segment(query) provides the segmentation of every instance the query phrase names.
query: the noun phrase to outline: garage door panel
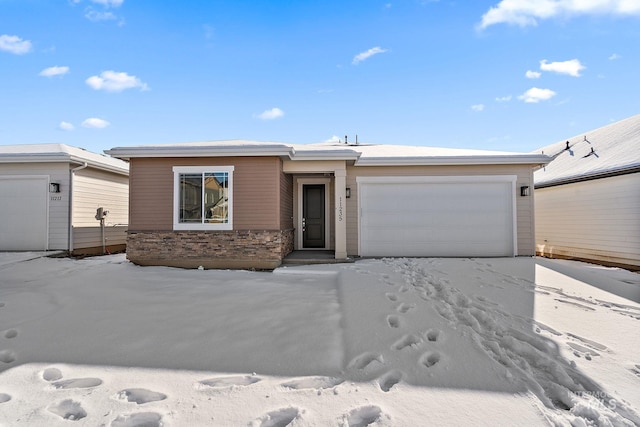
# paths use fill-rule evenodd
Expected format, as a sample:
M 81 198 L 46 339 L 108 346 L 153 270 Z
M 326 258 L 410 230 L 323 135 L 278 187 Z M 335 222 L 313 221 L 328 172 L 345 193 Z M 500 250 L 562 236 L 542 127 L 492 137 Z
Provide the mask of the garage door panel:
M 360 226 L 361 254 L 365 256 L 512 256 L 514 251 L 513 193 L 511 180 L 500 180 L 496 182 L 392 182 L 361 183 L 359 192 L 361 211 Z
M 4 178 L 0 177 L 0 192 L 3 202 L 0 206 L 0 250 L 6 251 L 27 250 L 47 250 L 47 228 L 48 217 L 47 213 L 48 181 L 47 177 L 20 177 Z

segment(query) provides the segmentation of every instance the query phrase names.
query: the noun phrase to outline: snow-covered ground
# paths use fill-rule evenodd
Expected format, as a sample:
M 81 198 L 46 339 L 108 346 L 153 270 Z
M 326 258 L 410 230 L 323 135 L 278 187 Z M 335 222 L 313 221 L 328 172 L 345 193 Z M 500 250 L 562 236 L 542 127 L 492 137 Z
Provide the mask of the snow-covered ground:
M 189 270 L 131 265 L 122 254 L 81 260 L 61 258 L 36 258 L 37 254 L 0 254 L 0 426 L 76 425 L 81 426 L 334 426 L 511 425 L 631 426 L 640 424 L 640 275 L 631 272 L 566 261 L 526 258 L 504 259 L 397 259 L 363 260 L 356 263 L 285 268 L 270 272 Z

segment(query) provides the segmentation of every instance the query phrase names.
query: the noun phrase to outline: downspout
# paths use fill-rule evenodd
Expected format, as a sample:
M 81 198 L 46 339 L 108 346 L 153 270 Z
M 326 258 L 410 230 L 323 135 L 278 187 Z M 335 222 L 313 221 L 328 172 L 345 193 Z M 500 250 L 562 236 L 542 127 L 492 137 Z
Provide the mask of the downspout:
M 68 251 L 70 256 L 73 251 L 73 197 L 74 185 L 73 187 L 75 172 L 83 169 L 88 167 L 88 163 L 84 161 L 82 165 L 70 170 L 69 193 L 69 198 L 68 221 Z

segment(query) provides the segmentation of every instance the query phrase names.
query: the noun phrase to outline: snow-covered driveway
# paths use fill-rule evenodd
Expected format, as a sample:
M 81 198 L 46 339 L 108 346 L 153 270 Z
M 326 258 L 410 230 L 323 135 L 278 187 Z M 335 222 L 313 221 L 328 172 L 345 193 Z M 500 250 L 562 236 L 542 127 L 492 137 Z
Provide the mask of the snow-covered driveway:
M 573 262 L 526 258 L 504 259 L 398 259 L 364 260 L 351 264 L 283 268 L 270 272 L 191 270 L 134 266 L 119 255 L 80 260 L 21 257 L 0 253 L 0 425 L 97 425 L 125 426 L 148 425 L 362 426 L 459 425 L 639 425 L 640 389 L 640 278 L 636 273 Z

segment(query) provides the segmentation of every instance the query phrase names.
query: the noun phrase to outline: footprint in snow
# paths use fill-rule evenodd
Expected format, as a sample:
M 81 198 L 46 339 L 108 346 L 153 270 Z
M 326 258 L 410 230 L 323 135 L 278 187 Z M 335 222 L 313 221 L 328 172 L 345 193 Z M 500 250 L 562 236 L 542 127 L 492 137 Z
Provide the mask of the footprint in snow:
M 385 295 L 388 300 L 394 302 L 396 302 L 398 299 L 397 295 L 396 295 L 392 293 L 386 293 Z
M 289 408 L 284 408 L 274 411 L 268 413 L 258 419 L 254 421 L 249 425 L 252 427 L 285 427 L 291 424 L 295 419 L 299 417 L 300 411 L 296 408 L 291 407 Z
M 403 303 L 402 303 L 395 309 L 400 313 L 405 314 L 414 308 L 414 306 L 409 304 Z
M 392 347 L 395 350 L 402 350 L 407 347 L 418 346 L 422 341 L 420 338 L 412 334 L 407 334 L 409 335 L 404 335 L 401 339 L 395 342 Z
M 390 328 L 399 328 L 401 325 L 401 321 L 399 317 L 394 315 L 390 315 L 388 316 L 387 317 L 387 322 Z
M 164 400 L 168 397 L 165 394 L 141 388 L 133 388 L 120 391 L 116 396 L 116 398 L 130 402 L 138 404 L 142 404 Z
M 46 368 L 42 373 L 42 377 L 44 380 L 49 382 L 56 381 L 62 378 L 62 374 L 60 370 L 56 368 Z
M 354 368 L 359 370 L 363 370 L 373 364 L 374 362 L 383 363 L 383 359 L 381 355 L 378 355 L 373 353 L 365 352 L 354 358 L 348 365 L 349 368 Z
M 119 415 L 116 419 L 111 422 L 111 427 L 160 427 L 164 424 L 162 422 L 162 418 L 159 414 L 152 412 L 143 412 L 139 413 Z
M 4 302 L 0 302 L 0 308 L 4 307 L 5 305 L 5 303 Z
M 48 407 L 48 411 L 66 420 L 76 421 L 86 417 L 87 413 L 82 407 L 79 402 L 74 401 L 70 399 L 67 399 L 52 405 Z
M 425 334 L 426 339 L 431 342 L 435 342 L 440 339 L 441 331 L 440 331 L 436 329 L 429 329 Z
M 309 377 L 305 378 L 300 378 L 289 381 L 281 384 L 281 386 L 290 389 L 298 390 L 309 389 L 315 389 L 317 390 L 331 388 L 336 386 L 344 382 L 344 380 L 340 378 L 332 377 Z
M 639 379 L 640 377 L 640 364 L 635 364 L 634 367 L 633 367 L 630 369 L 632 373 L 634 373 Z M 0 398 L 0 402 L 2 401 Z
M 441 358 L 440 354 L 437 352 L 426 352 L 420 359 L 420 363 L 427 368 L 430 368 L 434 366 L 440 362 Z
M 4 403 L 9 401 L 11 400 L 11 396 L 9 394 L 1 393 L 0 394 L 0 403 Z
M 255 376 L 247 375 L 245 376 L 235 376 L 214 378 L 201 381 L 200 380 L 200 384 L 213 388 L 223 388 L 235 386 L 247 386 L 261 381 L 261 379 Z
M 402 380 L 403 376 L 402 372 L 395 370 L 389 372 L 382 376 L 379 380 L 379 385 L 382 391 L 389 392 L 391 388 L 397 384 Z
M 347 414 L 343 419 L 343 427 L 365 427 L 370 425 L 381 419 L 382 412 L 379 407 L 372 405 L 354 409 Z
M 89 388 L 96 387 L 102 384 L 102 380 L 97 378 L 78 378 L 74 379 L 71 379 L 53 382 L 52 385 L 57 389 L 66 389 L 85 388 Z
M 8 364 L 14 362 L 16 359 L 16 355 L 14 351 L 10 350 L 4 350 L 0 351 L 0 362 L 2 362 Z
M 10 329 L 5 331 L 4 332 L 4 337 L 8 339 L 10 339 L 14 338 L 18 336 L 18 331 L 15 329 Z

